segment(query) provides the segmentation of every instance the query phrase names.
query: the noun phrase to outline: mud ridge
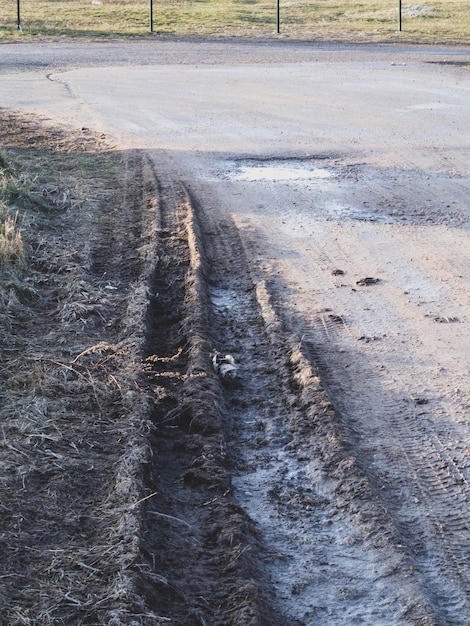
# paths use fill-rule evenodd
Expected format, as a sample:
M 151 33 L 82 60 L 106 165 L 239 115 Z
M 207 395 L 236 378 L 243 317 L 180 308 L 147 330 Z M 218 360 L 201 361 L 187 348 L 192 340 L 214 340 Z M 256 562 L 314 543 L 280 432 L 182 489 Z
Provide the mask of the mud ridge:
M 327 466 L 333 470 L 332 476 L 347 483 L 339 486 L 339 491 L 352 496 L 359 496 L 361 500 L 371 502 L 372 508 L 370 515 L 371 528 L 379 528 L 387 538 L 397 539 L 383 508 L 376 502 L 366 476 L 360 467 L 350 443 L 336 415 L 327 393 L 323 386 L 320 374 L 313 364 L 302 339 L 292 331 L 285 328 L 282 319 L 276 311 L 266 281 L 261 281 L 256 288 L 257 298 L 266 329 L 273 345 L 281 345 L 286 346 L 277 359 L 279 368 L 284 371 L 286 394 L 294 408 L 294 428 L 300 428 L 299 436 L 303 436 L 301 430 L 307 426 L 308 431 L 303 434 L 311 437 L 313 428 L 317 452 Z M 354 498 L 347 498 L 347 506 L 354 507 Z M 309 419 L 306 424 L 305 414 Z M 343 466 L 347 471 L 341 470 Z
M 148 411 L 146 397 L 139 393 L 140 360 L 137 347 L 140 343 L 145 296 L 138 284 L 149 271 L 145 247 L 150 245 L 152 216 L 148 212 L 154 193 L 142 183 L 149 180 L 139 151 L 109 152 L 96 137 L 71 134 L 69 129 L 46 127 L 41 120 L 2 113 L 1 142 L 8 159 L 36 184 L 24 211 L 23 239 L 28 252 L 27 265 L 19 270 L 4 267 L 0 273 L 1 363 L 1 403 L 2 442 L 0 449 L 2 521 L 0 539 L 2 545 L 0 623 L 10 626 L 25 624 L 126 624 L 141 608 L 133 586 L 133 565 L 139 554 L 140 513 L 136 504 L 141 486 L 141 468 L 149 453 L 144 434 Z M 127 204 L 122 183 L 122 171 L 133 184 L 126 189 L 133 206 Z M 60 189 L 60 202 L 46 191 Z M 8 302 L 8 282 L 15 285 Z M 131 236 L 127 230 L 130 218 L 134 225 Z

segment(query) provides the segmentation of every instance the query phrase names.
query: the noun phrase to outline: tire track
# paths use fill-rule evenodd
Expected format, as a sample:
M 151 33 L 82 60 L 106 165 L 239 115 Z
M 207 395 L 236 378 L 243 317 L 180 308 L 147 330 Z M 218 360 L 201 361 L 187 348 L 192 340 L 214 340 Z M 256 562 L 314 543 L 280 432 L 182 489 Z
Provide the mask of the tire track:
M 232 480 L 238 502 L 256 522 L 265 546 L 264 570 L 273 583 L 274 604 L 290 625 L 317 622 L 334 625 L 359 620 L 372 624 L 432 624 L 433 620 L 414 576 L 396 543 L 390 524 L 369 488 L 364 476 L 336 428 L 330 404 L 317 378 L 299 354 L 298 343 L 282 330 L 280 319 L 270 303 L 270 296 L 263 282 L 252 292 L 253 281 L 242 253 L 243 247 L 233 223 L 200 206 L 202 230 L 210 271 L 210 291 L 212 306 L 212 332 L 216 350 L 232 353 L 240 364 L 240 385 L 225 390 L 225 420 L 231 425 L 229 452 L 236 470 Z M 319 323 L 330 335 L 339 333 L 344 320 L 325 315 Z
M 469 570 L 466 560 L 470 552 L 468 515 L 469 487 L 463 445 L 460 457 L 455 453 L 451 456 L 448 444 L 444 443 L 433 425 L 433 406 L 427 408 L 428 399 L 395 369 L 391 371 L 380 350 L 374 350 L 367 365 L 353 344 L 357 341 L 357 319 L 353 332 L 348 324 L 338 325 L 333 333 L 323 314 L 309 324 L 303 323 L 302 330 L 312 360 L 320 366 L 332 400 L 342 418 L 342 422 L 368 476 L 382 502 L 391 513 L 397 529 L 421 575 L 441 624 L 464 624 L 469 610 L 470 589 Z M 361 315 L 362 337 L 379 337 L 385 322 L 375 305 L 370 316 Z M 315 264 L 331 267 L 350 263 L 339 247 L 327 253 L 318 242 L 318 255 Z M 330 274 L 329 284 L 323 271 L 323 288 L 327 291 L 337 284 Z M 387 466 L 386 484 L 376 468 Z M 415 512 L 412 521 L 404 510 L 407 506 Z M 380 396 L 379 419 L 375 402 L 378 391 Z M 384 441 L 390 449 L 390 459 L 383 450 Z M 446 436 L 454 430 L 446 426 Z M 386 286 L 381 292 L 387 296 Z
M 326 251 L 317 238 L 311 257 L 316 257 L 315 294 L 326 305 L 307 319 L 297 312 L 288 323 L 289 305 L 280 299 L 275 286 L 262 283 L 250 273 L 236 226 L 213 209 L 207 208 L 193 198 L 191 203 L 196 214 L 193 253 L 205 249 L 200 262 L 202 277 L 198 292 L 206 292 L 202 304 L 205 334 L 198 350 L 197 370 L 207 372 L 209 349 L 232 353 L 241 364 L 239 387 L 219 389 L 215 397 L 218 431 L 226 434 L 218 443 L 239 510 L 256 522 L 251 540 L 237 542 L 230 561 L 257 568 L 262 590 L 260 603 L 272 613 L 270 624 L 306 624 L 315 621 L 331 625 L 362 620 L 371 624 L 450 624 L 466 611 L 465 536 L 461 553 L 456 537 L 467 533 L 461 517 L 432 506 L 444 489 L 446 509 L 462 501 L 462 494 L 452 481 L 461 467 L 444 449 L 430 419 L 419 380 L 412 388 L 386 361 L 381 343 L 385 321 L 377 312 L 378 293 L 390 298 L 394 295 L 387 284 L 356 290 L 354 296 L 362 311 L 358 320 L 337 306 L 352 274 L 339 242 Z M 162 418 L 188 435 L 199 422 L 183 403 L 178 393 Z M 171 501 L 167 515 L 193 520 L 197 529 L 208 523 L 203 518 Z M 368 255 L 359 249 L 352 276 L 363 277 Z M 191 467 L 208 455 L 203 453 L 191 458 L 181 455 L 172 483 L 185 463 Z M 202 619 L 218 620 L 221 612 L 208 612 L 197 599 L 194 603 Z M 335 407 L 331 405 L 309 362 L 318 366 Z M 291 327 L 302 328 L 303 337 L 300 343 L 291 336 Z M 200 317 L 185 326 L 187 338 L 200 322 Z M 188 350 L 182 375 L 194 368 Z M 370 401 L 381 390 L 380 414 Z M 200 569 L 204 559 L 199 557 L 189 565 Z M 215 593 L 211 581 L 201 595 Z M 347 276 L 332 271 L 344 264 Z M 215 499 L 230 499 L 226 496 L 216 492 Z M 182 490 L 176 499 L 189 499 Z M 204 532 L 196 537 L 204 544 Z M 448 566 L 449 580 L 442 576 Z
M 210 364 L 207 319 L 208 309 L 200 239 L 190 200 L 184 189 L 170 179 L 162 164 L 164 180 L 157 180 L 159 223 L 156 234 L 155 267 L 149 282 L 149 294 L 147 334 L 144 349 L 145 389 L 152 407 L 151 454 L 145 470 L 147 493 L 142 500 L 141 560 L 136 565 L 136 587 L 146 606 L 160 617 L 158 622 L 184 626 L 278 625 L 279 621 L 267 601 L 266 584 L 258 570 L 257 559 L 259 544 L 253 524 L 233 499 L 225 447 L 224 426 L 220 413 L 220 387 Z M 149 163 L 156 178 L 156 163 Z

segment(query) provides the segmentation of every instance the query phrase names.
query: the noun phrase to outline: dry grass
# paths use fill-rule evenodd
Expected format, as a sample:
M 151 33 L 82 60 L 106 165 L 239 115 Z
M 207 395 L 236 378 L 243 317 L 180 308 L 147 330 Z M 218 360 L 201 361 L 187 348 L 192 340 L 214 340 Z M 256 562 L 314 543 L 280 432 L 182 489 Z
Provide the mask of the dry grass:
M 298 1 L 284 0 L 280 2 L 281 32 L 283 37 L 323 40 L 354 40 L 436 42 L 453 42 L 468 43 L 470 39 L 470 8 L 467 0 L 434 0 L 421 4 L 402 4 L 402 32 L 398 33 L 398 3 L 390 0 L 355 0 L 351 2 L 336 0 L 304 0 Z M 10 38 L 47 37 L 53 38 L 62 37 L 144 36 L 150 34 L 149 4 L 148 0 L 91 0 L 22 0 L 21 18 L 22 32 L 18 32 L 16 21 L 16 3 L 0 3 L 0 35 Z M 276 1 L 253 0 L 154 0 L 154 32 L 167 35 L 239 36 L 258 37 L 272 36 L 276 29 Z
M 0 511 L 2 520 L 0 536 L 0 595 L 2 599 L 2 619 L 9 626 L 50 626 L 60 624 L 106 623 L 114 625 L 158 623 L 154 615 L 142 610 L 135 589 L 133 567 L 138 558 L 140 513 L 138 501 L 143 497 L 141 468 L 148 455 L 148 441 L 143 435 L 149 410 L 139 387 L 139 340 L 146 299 L 145 288 L 138 290 L 141 299 L 133 296 L 133 289 L 104 268 L 103 275 L 93 273 L 93 257 L 104 233 L 102 221 L 111 205 L 125 219 L 125 208 L 116 203 L 122 172 L 121 157 L 102 148 L 97 138 L 85 138 L 42 126 L 37 121 L 0 113 L 0 131 L 2 186 L 0 225 L 0 346 Z M 113 218 L 113 236 L 129 241 L 128 231 Z M 122 263 L 135 250 L 119 247 Z
M 27 226 L 28 221 L 37 221 L 38 212 L 63 211 L 71 205 L 70 191 L 61 184 L 46 182 L 37 174 L 28 170 L 22 171 L 21 166 L 13 159 L 8 159 L 5 155 L 0 153 L 0 268 L 16 268 L 21 269 L 25 267 L 25 250 L 21 226 Z M 49 172 L 49 165 L 46 165 L 44 175 L 47 179 Z
M 17 195 L 19 187 L 16 182 L 13 169 L 7 158 L 0 152 L 0 268 L 7 266 L 15 266 L 20 267 L 24 265 L 24 251 L 23 242 L 20 230 L 18 226 L 18 211 L 11 211 L 7 205 Z
M 23 242 L 21 233 L 17 225 L 18 221 L 18 212 L 11 214 L 5 205 L 0 205 L 0 269 L 6 266 L 23 267 L 25 262 Z

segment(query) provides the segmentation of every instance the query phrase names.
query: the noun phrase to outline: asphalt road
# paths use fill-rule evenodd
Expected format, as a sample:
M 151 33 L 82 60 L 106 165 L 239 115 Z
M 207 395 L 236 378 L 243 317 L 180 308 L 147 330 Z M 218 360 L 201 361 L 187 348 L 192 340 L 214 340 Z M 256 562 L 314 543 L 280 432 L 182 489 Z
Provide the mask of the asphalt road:
M 1 105 L 45 114 L 57 120 L 110 132 L 123 144 L 167 150 L 173 153 L 225 153 L 261 155 L 317 154 L 321 153 L 357 155 L 368 161 L 387 159 L 388 165 L 423 159 L 433 168 L 432 162 L 451 148 L 462 155 L 467 145 L 468 71 L 461 67 L 470 59 L 470 48 L 446 48 L 386 46 L 365 46 L 276 42 L 160 42 L 66 44 L 7 44 L 0 47 Z

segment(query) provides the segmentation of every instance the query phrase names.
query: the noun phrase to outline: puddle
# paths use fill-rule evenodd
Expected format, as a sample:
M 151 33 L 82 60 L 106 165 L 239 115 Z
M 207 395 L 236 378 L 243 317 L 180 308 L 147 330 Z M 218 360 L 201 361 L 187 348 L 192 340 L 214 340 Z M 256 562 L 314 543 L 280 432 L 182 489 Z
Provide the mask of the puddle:
M 327 179 L 333 177 L 333 173 L 327 169 L 307 165 L 301 161 L 297 163 L 290 160 L 278 161 L 274 163 L 260 163 L 243 165 L 233 172 L 230 177 L 234 180 L 255 181 L 308 181 L 318 179 Z
M 384 224 L 411 225 L 416 224 L 456 223 L 456 217 L 461 220 L 456 208 L 463 204 L 462 183 L 467 184 L 467 177 L 456 177 L 454 193 L 450 196 L 445 191 L 449 176 L 444 173 L 442 191 L 433 191 L 430 196 L 428 175 L 424 172 L 382 168 L 361 164 L 343 164 L 337 156 L 333 159 L 301 157 L 283 158 L 267 157 L 250 158 L 246 156 L 217 163 L 213 169 L 205 172 L 206 180 L 223 182 L 225 194 L 236 201 L 236 212 L 252 211 L 269 215 L 283 215 L 284 219 L 293 217 L 304 221 L 309 218 L 344 221 L 362 221 Z M 416 109 L 437 106 L 444 112 L 448 104 L 415 104 Z M 239 196 L 247 194 L 245 202 L 240 202 Z

